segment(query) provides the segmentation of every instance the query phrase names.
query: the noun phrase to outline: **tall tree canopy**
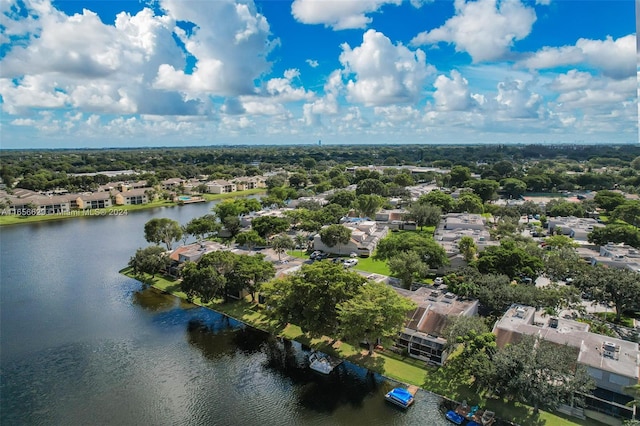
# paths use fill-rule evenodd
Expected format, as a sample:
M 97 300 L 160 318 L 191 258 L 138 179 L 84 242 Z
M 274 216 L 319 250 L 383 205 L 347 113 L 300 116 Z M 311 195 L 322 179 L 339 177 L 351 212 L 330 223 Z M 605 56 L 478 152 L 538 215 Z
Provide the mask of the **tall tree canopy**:
M 166 246 L 167 250 L 171 250 L 174 242 L 179 241 L 182 236 L 182 228 L 178 222 L 168 218 L 153 218 L 144 225 L 144 234 L 146 241 L 157 244 L 164 243 Z
M 589 393 L 594 387 L 593 381 L 588 374 L 585 367 L 576 363 L 577 356 L 575 348 L 559 345 L 529 336 L 523 336 L 521 341 L 515 344 L 508 345 L 493 356 L 493 377 L 494 389 L 509 398 L 532 405 L 536 412 L 539 408 L 554 409 L 563 402 L 570 402 L 575 392 Z
M 512 241 L 502 241 L 500 246 L 494 246 L 488 247 L 478 255 L 477 268 L 482 273 L 486 273 L 502 274 L 506 275 L 512 279 L 522 276 L 526 276 L 534 279 L 539 276 L 543 269 L 544 265 L 541 258 L 532 254 Z
M 132 256 L 128 263 L 135 275 L 140 275 L 144 273 L 152 274 L 152 278 L 168 266 L 170 260 L 165 251 L 162 247 L 155 245 L 157 246 L 150 246 L 143 249 L 138 249 L 133 257 Z
M 412 232 L 404 232 L 402 233 L 391 233 L 378 244 L 375 257 L 379 260 L 387 260 L 402 252 L 407 252 L 412 251 L 418 254 L 421 259 L 431 268 L 436 268 L 448 264 L 448 259 L 445 251 L 443 247 L 433 240 L 431 236 L 424 234 Z
M 349 243 L 351 236 L 352 230 L 342 225 L 334 224 L 325 227 L 321 229 L 319 233 L 321 240 L 325 245 L 329 247 L 333 247 L 337 245 L 344 245 Z
M 423 204 L 429 204 L 440 207 L 443 213 L 447 213 L 451 212 L 455 209 L 456 203 L 455 199 L 451 195 L 446 193 L 439 190 L 434 190 L 425 195 L 421 195 L 418 200 L 418 203 Z
M 574 278 L 573 285 L 586 292 L 593 295 L 594 299 L 600 302 L 611 303 L 616 307 L 616 320 L 620 321 L 621 316 L 624 311 L 632 309 L 640 309 L 640 273 L 626 269 L 621 269 L 596 265 L 592 268 L 586 269 L 580 274 Z
M 441 208 L 437 206 L 425 203 L 416 203 L 408 207 L 408 217 L 416 222 L 416 225 L 421 228 L 424 226 L 437 226 L 439 223 L 441 218 L 442 212 Z
M 261 253 L 253 256 L 245 255 L 240 255 L 227 251 L 215 251 L 204 255 L 197 263 L 187 261 L 182 272 L 183 279 L 181 283 L 181 288 L 191 299 L 198 297 L 205 303 L 219 297 L 227 298 L 231 294 L 235 294 L 244 289 L 248 290 L 253 298 L 256 290 L 261 283 L 272 278 L 275 274 L 275 269 L 272 263 L 265 260 Z
M 337 307 L 340 335 L 357 345 L 360 341 L 366 341 L 369 346 L 369 353 L 371 354 L 375 341 L 379 338 L 389 338 L 396 337 L 404 323 L 407 312 L 415 308 L 415 304 L 407 298 L 401 296 L 386 284 L 377 282 L 370 282 L 360 287 L 356 295 L 352 298 L 340 303 Z
M 335 336 L 339 323 L 337 305 L 352 298 L 358 293 L 359 289 L 367 280 L 357 273 L 343 267 L 339 264 L 327 262 L 316 262 L 309 265 L 302 265 L 301 269 L 284 277 L 273 280 L 263 285 L 261 292 L 265 297 L 271 315 L 283 323 L 291 323 L 300 326 L 303 331 L 315 336 L 324 335 Z

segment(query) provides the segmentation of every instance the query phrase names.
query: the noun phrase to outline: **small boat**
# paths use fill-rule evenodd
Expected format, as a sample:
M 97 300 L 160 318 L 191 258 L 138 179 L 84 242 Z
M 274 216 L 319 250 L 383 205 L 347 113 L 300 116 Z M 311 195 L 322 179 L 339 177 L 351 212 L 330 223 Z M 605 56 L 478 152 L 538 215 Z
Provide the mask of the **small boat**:
M 457 425 L 461 425 L 464 421 L 465 417 L 459 414 L 455 411 L 453 410 L 449 410 L 445 415 L 446 418 L 450 421 Z
M 385 400 L 390 402 L 405 409 L 412 405 L 414 402 L 414 395 L 408 390 L 404 388 L 399 387 L 391 390 L 385 396 Z
M 326 375 L 330 374 L 338 365 L 342 363 L 342 360 L 338 359 L 331 358 L 330 356 L 313 352 L 309 357 L 309 366 L 312 370 L 321 374 Z
M 495 412 L 487 410 L 485 410 L 482 414 L 481 418 L 481 422 L 482 426 L 489 426 L 493 424 L 496 421 L 495 416 Z

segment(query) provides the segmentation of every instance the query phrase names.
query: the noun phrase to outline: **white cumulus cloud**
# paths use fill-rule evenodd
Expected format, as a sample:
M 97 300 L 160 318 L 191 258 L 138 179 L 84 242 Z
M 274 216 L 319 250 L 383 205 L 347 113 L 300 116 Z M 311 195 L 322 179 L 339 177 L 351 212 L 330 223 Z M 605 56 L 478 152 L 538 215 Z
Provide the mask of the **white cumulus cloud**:
M 426 63 L 426 55 L 421 49 L 413 51 L 400 43 L 395 45 L 382 33 L 369 29 L 363 36 L 363 43 L 359 46 L 352 48 L 346 43 L 342 45 L 343 51 L 340 56 L 340 61 L 344 67 L 344 74 L 348 76 L 355 75 L 354 79 L 349 79 L 346 86 L 348 99 L 352 101 L 362 103 L 368 106 L 383 105 L 394 103 L 414 102 L 420 95 L 423 88 L 426 77 L 434 71 L 434 67 Z
M 450 79 L 444 75 L 439 75 L 434 84 L 436 91 L 433 96 L 436 102 L 436 107 L 443 110 L 452 111 L 465 111 L 476 105 L 476 101 L 470 92 L 468 82 L 458 71 L 452 70 Z
M 618 79 L 625 79 L 635 74 L 637 65 L 636 40 L 636 35 L 628 35 L 614 40 L 612 37 L 607 37 L 603 40 L 595 40 L 582 38 L 578 40 L 574 46 L 545 47 L 529 57 L 521 61 L 518 65 L 529 69 L 548 69 L 561 66 L 584 64 L 594 67 L 607 76 Z
M 418 34 L 411 43 L 415 45 L 435 44 L 441 42 L 453 43 L 457 52 L 467 52 L 472 58 L 474 62 L 488 61 L 500 59 L 507 53 L 515 41 L 523 39 L 529 35 L 533 24 L 536 20 L 536 15 L 533 9 L 524 5 L 520 0 L 479 0 L 475 1 L 455 0 L 455 15 L 438 28 Z
M 335 30 L 365 28 L 373 19 L 367 15 L 376 11 L 386 4 L 400 5 L 403 0 L 295 0 L 292 5 L 292 14 L 297 21 L 307 24 L 322 24 Z

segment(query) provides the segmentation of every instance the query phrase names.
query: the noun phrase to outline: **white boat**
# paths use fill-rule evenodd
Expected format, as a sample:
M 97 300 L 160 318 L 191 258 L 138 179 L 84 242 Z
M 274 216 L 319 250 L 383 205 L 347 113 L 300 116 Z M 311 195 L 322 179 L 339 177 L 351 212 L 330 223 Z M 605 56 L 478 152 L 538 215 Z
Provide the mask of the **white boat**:
M 331 373 L 343 360 L 334 359 L 326 355 L 315 352 L 309 356 L 309 366 L 312 370 L 317 372 L 321 374 L 327 375 Z

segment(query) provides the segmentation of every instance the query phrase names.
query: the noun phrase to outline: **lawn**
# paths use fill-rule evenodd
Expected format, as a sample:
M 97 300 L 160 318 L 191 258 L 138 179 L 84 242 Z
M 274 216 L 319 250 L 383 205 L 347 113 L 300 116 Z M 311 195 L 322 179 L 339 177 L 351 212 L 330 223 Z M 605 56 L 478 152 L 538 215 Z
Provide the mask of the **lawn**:
M 366 258 L 358 258 L 358 264 L 353 268 L 362 271 L 384 275 L 388 276 L 392 275 L 386 261 L 382 261 L 376 260 L 372 257 Z
M 635 327 L 633 318 L 625 315 L 626 314 L 621 315 L 620 322 L 617 322 L 615 317 L 616 317 L 615 313 L 611 312 L 600 312 L 593 314 L 605 321 L 621 325 L 630 328 Z

